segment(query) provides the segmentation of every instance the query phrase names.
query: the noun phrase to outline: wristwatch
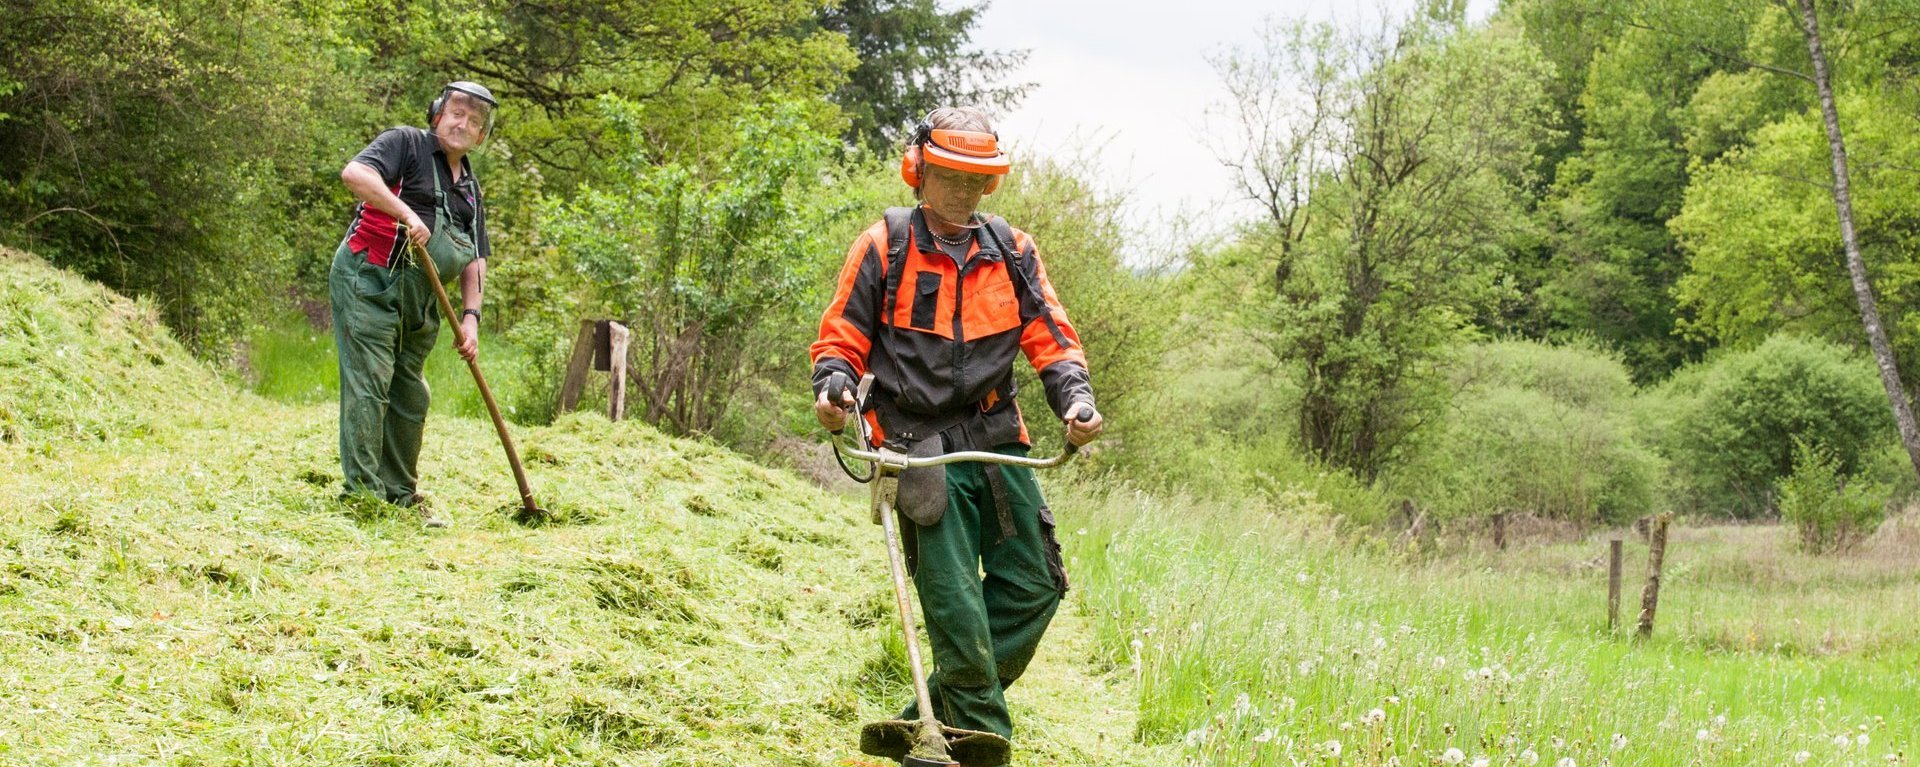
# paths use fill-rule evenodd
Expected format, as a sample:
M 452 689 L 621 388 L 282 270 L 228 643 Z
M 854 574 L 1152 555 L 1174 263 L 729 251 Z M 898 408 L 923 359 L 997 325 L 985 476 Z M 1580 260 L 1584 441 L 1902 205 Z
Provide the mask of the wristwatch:
M 466 316 L 471 315 L 478 321 L 481 316 L 480 310 L 468 308 L 463 310 L 461 314 L 461 318 L 463 321 Z

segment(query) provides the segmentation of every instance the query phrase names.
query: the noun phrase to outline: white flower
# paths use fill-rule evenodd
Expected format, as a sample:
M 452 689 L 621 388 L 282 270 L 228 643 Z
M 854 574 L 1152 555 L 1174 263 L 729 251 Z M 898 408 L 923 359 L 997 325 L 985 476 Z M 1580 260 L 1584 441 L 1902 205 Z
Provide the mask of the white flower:
M 1556 763 L 1557 767 L 1577 767 L 1576 761 L 1570 757 L 1563 757 Z
M 1386 717 L 1384 710 L 1379 708 L 1374 708 L 1362 717 L 1362 723 L 1369 725 L 1378 725 L 1383 723 Z
M 1708 729 L 1699 729 L 1696 733 L 1696 740 L 1703 743 L 1711 741 L 1713 739 L 1713 735 Z
M 1342 745 L 1340 741 L 1336 740 L 1329 740 L 1322 745 L 1323 750 L 1332 758 L 1339 758 L 1342 752 Z
M 1463 762 L 1465 758 L 1464 753 L 1457 748 L 1449 748 L 1440 756 L 1442 763 L 1449 765 L 1457 765 Z
M 1433 661 L 1433 666 L 1436 670 L 1444 668 L 1447 662 L 1444 656 L 1434 656 Z
M 1277 732 L 1273 729 L 1269 728 L 1263 730 L 1253 738 L 1254 742 L 1259 743 L 1266 743 L 1272 741 Z
M 1620 733 L 1615 733 L 1612 737 L 1612 748 L 1617 751 L 1625 748 L 1628 742 L 1626 737 Z
M 1305 572 L 1298 572 L 1295 577 L 1296 582 L 1300 584 L 1304 584 L 1308 582 L 1310 576 Z
M 1559 736 L 1556 736 L 1551 739 L 1550 743 L 1555 750 L 1559 750 L 1563 748 L 1565 743 L 1563 738 Z
M 1385 763 L 1385 767 L 1401 767 L 1400 757 L 1391 755 Z
M 1724 714 L 1715 716 L 1714 723 L 1716 727 L 1724 727 L 1728 721 L 1728 717 Z
M 1484 756 L 1477 756 L 1472 762 L 1472 767 L 1490 767 L 1491 763 L 1490 759 Z
M 1833 743 L 1837 748 L 1844 750 L 1848 748 L 1852 742 L 1850 738 L 1844 734 L 1834 736 Z
M 1187 732 L 1184 738 L 1185 745 L 1190 748 L 1197 746 L 1205 742 L 1208 734 L 1205 727 Z
M 1390 695 L 1385 700 L 1386 703 L 1392 705 L 1399 705 L 1401 701 L 1400 697 L 1396 695 Z
M 1289 696 L 1283 696 L 1280 702 L 1280 708 L 1283 710 L 1290 710 L 1294 709 L 1297 701 Z
M 1519 757 L 1520 761 L 1526 765 L 1535 765 L 1539 760 L 1539 756 L 1533 748 L 1529 747 L 1522 752 Z
M 1483 666 L 1478 670 L 1478 674 L 1481 679 L 1491 679 L 1494 673 L 1487 667 Z
M 1870 740 L 1869 735 L 1863 732 L 1856 737 L 1856 743 L 1858 746 L 1865 747 L 1870 744 Z
M 1232 707 L 1234 713 L 1238 716 L 1245 716 L 1251 710 L 1250 697 L 1247 693 L 1240 693 L 1236 697 Z
M 1810 752 L 1805 750 L 1803 750 L 1796 753 L 1793 758 L 1795 764 L 1805 764 L 1812 756 Z
M 1374 650 L 1384 650 L 1387 645 L 1385 638 L 1381 637 L 1375 637 L 1373 641 Z
M 1297 670 L 1298 674 L 1304 676 L 1312 674 L 1315 665 L 1311 659 L 1302 659 L 1297 665 Z

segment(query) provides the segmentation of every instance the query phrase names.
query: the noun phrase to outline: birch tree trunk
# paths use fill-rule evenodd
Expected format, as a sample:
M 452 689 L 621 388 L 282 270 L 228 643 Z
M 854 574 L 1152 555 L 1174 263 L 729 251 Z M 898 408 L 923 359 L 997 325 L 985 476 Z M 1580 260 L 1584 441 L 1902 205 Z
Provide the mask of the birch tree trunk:
M 1902 441 L 1916 472 L 1920 476 L 1920 435 L 1886 334 L 1882 324 L 1859 246 L 1854 225 L 1847 157 L 1833 93 L 1828 65 L 1824 54 L 1813 0 L 1797 0 L 1804 34 L 1813 64 L 1813 79 L 1818 92 L 1832 159 L 1834 180 L 1832 188 L 1847 264 L 1862 320 L 1889 399 Z

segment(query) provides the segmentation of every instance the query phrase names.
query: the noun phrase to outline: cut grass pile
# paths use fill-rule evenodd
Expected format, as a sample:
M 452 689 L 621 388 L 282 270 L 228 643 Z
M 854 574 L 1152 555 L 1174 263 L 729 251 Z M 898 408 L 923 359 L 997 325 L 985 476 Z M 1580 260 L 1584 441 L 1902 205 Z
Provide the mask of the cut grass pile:
M 0 641 L 0 764 L 428 764 L 841 765 L 854 754 L 858 723 L 892 714 L 907 697 L 877 537 L 861 504 L 706 444 L 583 413 L 518 435 L 547 518 L 516 519 L 517 491 L 487 422 L 437 416 L 430 425 L 422 474 L 456 527 L 431 532 L 396 507 L 339 500 L 333 405 L 283 406 L 227 386 L 168 339 L 149 310 L 17 253 L 0 254 Z M 1013 692 L 1028 764 L 1167 764 L 1172 757 L 1132 743 L 1123 685 L 1090 672 L 1091 644 L 1069 609 L 1030 678 Z

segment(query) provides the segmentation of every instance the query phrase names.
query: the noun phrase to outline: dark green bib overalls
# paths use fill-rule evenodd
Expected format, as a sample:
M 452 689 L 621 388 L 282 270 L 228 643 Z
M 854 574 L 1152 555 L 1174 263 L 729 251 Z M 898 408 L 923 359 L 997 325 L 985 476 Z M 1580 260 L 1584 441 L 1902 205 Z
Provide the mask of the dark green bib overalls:
M 418 488 L 418 460 L 431 396 L 423 372 L 426 357 L 435 345 L 440 322 L 436 300 L 425 273 L 403 247 L 389 258 L 391 269 L 368 262 L 364 254 L 351 251 L 345 239 L 337 249 L 328 275 L 340 377 L 340 453 L 346 491 L 363 492 L 392 503 L 410 505 Z M 455 282 L 477 255 L 473 238 L 456 230 L 436 168 L 434 216 L 426 249 L 443 280 Z

